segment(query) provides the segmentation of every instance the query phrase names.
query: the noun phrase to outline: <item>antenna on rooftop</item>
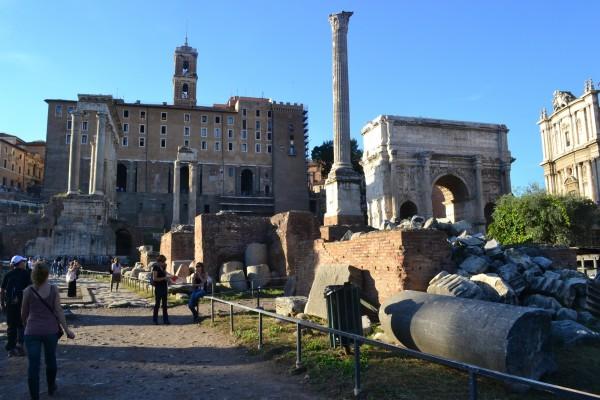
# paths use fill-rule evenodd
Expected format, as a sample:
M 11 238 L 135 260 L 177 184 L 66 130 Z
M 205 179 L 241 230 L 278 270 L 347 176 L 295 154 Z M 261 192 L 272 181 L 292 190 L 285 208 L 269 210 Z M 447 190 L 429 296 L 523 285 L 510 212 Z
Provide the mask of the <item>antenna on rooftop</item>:
M 186 20 L 185 36 L 185 46 L 188 46 L 188 23 Z

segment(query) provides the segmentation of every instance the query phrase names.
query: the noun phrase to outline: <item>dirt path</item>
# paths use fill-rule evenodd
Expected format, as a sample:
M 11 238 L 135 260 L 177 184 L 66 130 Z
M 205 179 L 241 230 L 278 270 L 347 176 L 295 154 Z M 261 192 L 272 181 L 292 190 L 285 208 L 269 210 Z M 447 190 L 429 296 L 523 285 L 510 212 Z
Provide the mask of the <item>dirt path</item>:
M 57 399 L 150 399 L 201 398 L 205 396 L 215 399 L 318 399 L 301 381 L 302 377 L 289 376 L 284 372 L 276 371 L 273 363 L 248 354 L 245 350 L 234 345 L 230 337 L 214 330 L 208 318 L 199 325 L 190 323 L 191 317 L 186 306 L 170 309 L 172 326 L 156 326 L 151 323 L 150 309 L 137 308 L 109 309 L 103 308 L 74 310 L 75 317 L 69 322 L 75 327 L 77 338 L 72 340 L 61 339 L 57 354 L 59 367 Z M 5 352 L 0 351 L 0 399 L 20 400 L 28 398 L 26 381 L 27 363 L 25 358 L 7 358 Z M 42 398 L 49 398 L 46 393 L 45 378 L 41 378 Z M 207 306 L 203 305 L 202 314 L 207 315 Z

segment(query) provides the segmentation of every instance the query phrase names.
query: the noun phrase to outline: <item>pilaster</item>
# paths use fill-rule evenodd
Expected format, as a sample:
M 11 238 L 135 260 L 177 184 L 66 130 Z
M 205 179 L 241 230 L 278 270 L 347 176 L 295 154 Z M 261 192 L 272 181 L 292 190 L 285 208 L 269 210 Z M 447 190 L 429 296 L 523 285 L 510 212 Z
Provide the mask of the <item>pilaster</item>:
M 79 190 L 79 181 L 80 159 L 79 154 L 80 140 L 81 119 L 82 113 L 78 111 L 74 111 L 71 115 L 72 122 L 71 127 L 71 133 L 69 153 L 69 162 L 68 181 L 67 194 L 77 194 Z
M 173 185 L 173 214 L 172 225 L 176 225 L 180 224 L 180 162 L 175 160 L 174 164 Z

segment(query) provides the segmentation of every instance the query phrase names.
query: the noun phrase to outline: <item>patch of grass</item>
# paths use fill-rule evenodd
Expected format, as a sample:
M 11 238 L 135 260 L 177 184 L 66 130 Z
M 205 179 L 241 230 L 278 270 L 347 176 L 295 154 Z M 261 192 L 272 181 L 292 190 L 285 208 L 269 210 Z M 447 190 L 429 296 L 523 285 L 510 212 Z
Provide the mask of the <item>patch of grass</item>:
M 239 292 L 218 285 L 215 289 L 216 295 L 221 299 L 229 301 L 234 301 L 246 299 L 252 299 L 257 297 L 257 291 L 254 291 L 254 296 L 251 291 Z M 283 296 L 283 289 L 277 288 L 268 288 L 260 290 L 260 298 L 273 298 Z
M 468 377 L 465 373 L 447 367 L 401 355 L 368 345 L 362 345 L 360 362 L 361 366 L 363 398 L 371 399 L 435 399 L 450 400 L 468 398 Z M 332 398 L 350 398 L 354 384 L 354 356 L 345 354 L 341 349 L 330 349 L 328 336 L 322 333 L 303 330 L 303 345 L 302 362 L 309 380 L 315 391 Z M 295 358 L 296 328 L 294 324 L 278 323 L 268 317 L 263 320 L 263 349 L 258 351 L 257 315 L 236 313 L 234 321 L 236 341 L 240 344 L 268 359 L 272 359 L 287 369 L 293 369 Z M 600 346 L 589 345 L 560 350 L 555 356 L 561 370 L 545 378 L 547 382 L 594 393 L 600 393 L 600 380 L 596 379 L 600 371 Z M 533 390 L 523 393 L 516 393 L 505 385 L 496 381 L 480 377 L 478 381 L 478 398 L 486 400 L 499 399 L 528 399 L 535 400 L 556 399 L 556 397 Z M 217 317 L 214 326 L 224 332 L 229 332 L 229 317 Z

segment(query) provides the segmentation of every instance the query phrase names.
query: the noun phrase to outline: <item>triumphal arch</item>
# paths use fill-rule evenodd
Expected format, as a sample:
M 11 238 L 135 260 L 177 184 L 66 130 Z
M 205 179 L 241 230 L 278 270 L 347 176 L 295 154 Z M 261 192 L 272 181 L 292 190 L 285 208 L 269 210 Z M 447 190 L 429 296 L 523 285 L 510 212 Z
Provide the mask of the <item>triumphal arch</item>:
M 490 221 L 495 203 L 500 196 L 511 192 L 510 170 L 513 159 L 508 149 L 507 140 L 508 129 L 505 125 L 421 118 L 393 116 L 386 115 L 375 118 L 362 129 L 364 152 L 362 161 L 365 175 L 367 205 L 369 224 L 379 229 L 384 222 L 405 219 L 417 214 L 427 217 L 447 218 L 453 221 L 468 220 L 481 232 Z

